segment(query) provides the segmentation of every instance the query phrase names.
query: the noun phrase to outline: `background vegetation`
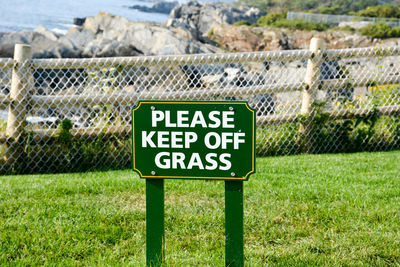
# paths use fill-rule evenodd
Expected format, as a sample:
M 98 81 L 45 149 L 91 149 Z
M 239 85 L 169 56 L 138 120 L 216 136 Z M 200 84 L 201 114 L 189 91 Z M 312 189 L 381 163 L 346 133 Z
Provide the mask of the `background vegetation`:
M 384 4 L 386 5 L 369 6 L 366 8 L 357 12 L 349 12 L 349 14 L 359 16 L 368 17 L 389 18 L 400 18 L 400 8 L 399 6 L 388 4 Z
M 350 15 L 367 17 L 388 18 L 400 18 L 400 0 L 390 1 L 385 2 L 372 0 L 366 0 L 354 1 L 342 0 L 333 2 L 331 1 L 323 1 L 309 0 L 303 1 L 253 0 L 239 0 L 240 3 L 260 8 L 269 13 L 265 16 L 260 18 L 254 26 L 265 26 L 282 27 L 292 29 L 306 30 L 310 31 L 313 30 L 322 31 L 326 30 L 330 27 L 324 23 L 298 20 L 286 20 L 286 13 L 289 11 L 298 11 L 323 14 L 342 15 Z M 362 34 L 374 38 L 387 38 L 400 37 L 400 28 L 389 26 L 383 23 L 376 25 L 369 25 L 358 31 Z M 250 25 L 250 23 L 242 21 L 236 25 Z
M 368 89 L 370 95 L 370 99 L 360 96 L 354 96 L 353 100 L 340 99 L 332 102 L 334 103 L 322 102 L 315 102 L 313 106 L 315 114 L 311 121 L 314 126 L 309 134 L 305 136 L 298 130 L 301 124 L 307 121 L 306 117 L 296 123 L 288 123 L 277 125 L 266 126 L 257 128 L 257 151 L 258 155 L 287 155 L 300 153 L 306 151 L 310 153 L 335 153 L 369 151 L 378 151 L 396 149 L 400 149 L 400 115 L 386 116 L 379 116 L 377 106 L 396 105 L 400 105 L 400 85 L 394 85 L 372 86 Z M 362 116 L 356 116 L 351 119 L 330 120 L 326 109 L 327 105 L 332 105 L 338 109 L 370 108 L 371 112 Z
M 265 26 L 280 27 L 292 29 L 302 30 L 306 30 L 310 31 L 312 30 L 323 31 L 327 29 L 328 29 L 328 25 L 324 23 L 308 21 L 298 20 L 287 20 L 286 17 L 286 12 L 274 12 L 269 14 L 258 19 L 258 20 L 255 24 L 255 26 Z
M 287 12 L 272 12 L 264 16 L 260 17 L 256 23 L 252 25 L 249 21 L 242 21 L 235 23 L 236 26 L 240 26 L 244 25 L 248 26 L 267 27 L 279 27 L 286 28 L 294 30 L 305 30 L 310 31 L 314 30 L 319 31 L 323 31 L 327 30 L 331 28 L 335 30 L 350 31 L 355 32 L 356 30 L 348 26 L 341 28 L 337 27 L 333 27 L 325 23 L 301 20 L 286 20 Z M 400 28 L 398 27 L 390 26 L 385 23 L 377 23 L 368 25 L 358 30 L 357 31 L 363 35 L 368 36 L 374 38 L 378 38 L 382 39 L 400 37 Z M 396 15 L 398 11 L 400 15 L 400 8 L 396 7 Z
M 380 18 L 384 13 L 386 17 L 393 17 L 392 11 L 396 9 L 391 7 L 398 7 L 400 4 L 400 0 L 383 1 L 377 0 L 358 0 L 354 1 L 348 0 L 340 0 L 336 1 L 326 0 L 319 1 L 319 0 L 251 0 L 239 0 L 239 3 L 257 7 L 262 9 L 269 13 L 269 12 L 292 11 L 302 11 L 315 13 L 332 14 L 347 14 L 351 12 L 357 12 L 366 9 L 366 11 L 362 11 L 363 16 L 370 16 L 378 12 Z M 374 6 L 382 6 L 375 9 Z
M 373 38 L 382 38 L 380 39 L 391 38 L 400 37 L 400 28 L 398 27 L 391 27 L 384 23 L 380 23 L 376 24 L 371 24 L 364 27 L 359 30 L 360 33 L 364 35 L 369 36 Z

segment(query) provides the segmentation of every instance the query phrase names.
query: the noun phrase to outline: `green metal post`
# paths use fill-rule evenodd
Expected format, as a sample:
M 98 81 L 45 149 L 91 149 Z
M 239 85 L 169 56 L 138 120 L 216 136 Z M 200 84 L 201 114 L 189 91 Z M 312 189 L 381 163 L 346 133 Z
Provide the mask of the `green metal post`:
M 243 224 L 243 181 L 225 181 L 225 234 L 226 238 L 225 251 L 225 266 L 234 267 L 240 267 L 244 266 Z
M 164 242 L 164 179 L 147 179 L 146 182 L 146 266 L 151 267 L 156 267 L 161 266 L 164 260 L 163 246 Z

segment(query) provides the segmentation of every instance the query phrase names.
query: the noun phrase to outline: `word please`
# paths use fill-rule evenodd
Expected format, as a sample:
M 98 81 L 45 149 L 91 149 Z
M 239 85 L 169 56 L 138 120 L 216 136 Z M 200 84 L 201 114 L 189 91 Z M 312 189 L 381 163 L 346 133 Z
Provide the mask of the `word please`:
M 208 113 L 208 116 L 204 116 L 202 111 L 196 111 L 192 114 L 185 110 L 177 111 L 174 117 L 176 120 L 172 121 L 171 115 L 170 111 L 152 110 L 152 127 L 157 127 L 161 125 L 168 127 L 188 127 L 193 128 L 199 125 L 203 128 L 216 128 L 220 127 L 225 128 L 234 128 L 234 111 L 212 111 Z
M 148 147 L 155 148 L 190 148 L 191 144 L 195 143 L 198 140 L 198 136 L 196 132 L 164 131 L 142 131 L 142 147 L 144 148 Z M 239 144 L 245 143 L 245 133 L 239 132 L 224 132 L 220 133 L 214 132 L 208 132 L 204 137 L 204 145 L 209 149 L 218 149 L 216 148 L 227 149 L 229 144 L 231 144 L 235 150 L 239 149 Z

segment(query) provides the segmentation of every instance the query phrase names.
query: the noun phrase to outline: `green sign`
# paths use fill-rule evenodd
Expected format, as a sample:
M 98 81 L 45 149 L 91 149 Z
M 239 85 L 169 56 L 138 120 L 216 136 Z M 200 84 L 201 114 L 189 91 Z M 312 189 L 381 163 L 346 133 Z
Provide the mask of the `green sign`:
M 139 101 L 138 105 L 132 110 L 132 134 L 133 156 L 133 168 L 142 178 L 151 179 L 177 178 L 194 179 L 248 180 L 249 175 L 255 172 L 255 111 L 245 102 L 203 101 Z

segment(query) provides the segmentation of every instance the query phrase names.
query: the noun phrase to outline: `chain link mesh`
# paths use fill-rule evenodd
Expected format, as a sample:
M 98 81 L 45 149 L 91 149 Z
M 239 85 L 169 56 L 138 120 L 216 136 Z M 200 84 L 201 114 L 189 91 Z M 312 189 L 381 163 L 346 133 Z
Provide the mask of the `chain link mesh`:
M 7 143 L 7 137 L 6 133 L 7 129 L 8 109 L 9 100 L 8 97 L 10 92 L 11 84 L 11 76 L 12 70 L 14 66 L 14 61 L 11 59 L 0 59 L 0 173 L 6 172 L 6 159 L 7 161 L 6 155 L 10 153 Z
M 336 50 L 327 50 L 315 53 L 303 50 L 274 52 L 146 57 L 87 59 L 31 59 L 24 68 L 10 59 L 0 59 L 0 152 L 1 160 L 0 173 L 15 172 L 42 172 L 81 171 L 93 169 L 130 167 L 131 157 L 131 109 L 140 99 L 199 100 L 244 100 L 257 110 L 257 156 L 305 153 L 324 153 L 400 149 L 400 64 L 398 48 L 375 48 Z M 12 69 L 24 79 L 20 89 L 24 96 L 19 99 L 10 96 L 12 73 Z M 24 118 L 16 118 L 15 123 L 22 129 L 17 136 L 11 134 L 7 119 L 11 114 L 11 107 L 24 113 Z
M 400 20 L 397 18 L 391 18 L 371 17 L 367 17 L 347 15 L 343 15 L 321 14 L 308 13 L 298 12 L 287 12 L 287 20 L 300 20 L 318 22 L 325 23 L 331 25 L 338 25 L 343 22 L 353 22 L 386 23 L 392 27 L 396 27 L 400 26 Z M 363 24 L 366 25 L 368 24 Z

